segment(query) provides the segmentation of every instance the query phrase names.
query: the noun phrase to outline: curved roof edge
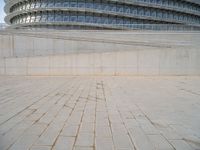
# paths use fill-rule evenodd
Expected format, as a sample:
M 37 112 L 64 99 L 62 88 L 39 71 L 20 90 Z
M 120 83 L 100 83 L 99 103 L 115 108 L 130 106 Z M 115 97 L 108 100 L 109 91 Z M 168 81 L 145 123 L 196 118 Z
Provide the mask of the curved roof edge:
M 116 13 L 112 12 L 100 11 L 92 9 L 77 9 L 79 10 L 72 8 L 65 8 L 63 9 L 58 9 L 62 11 L 67 11 L 84 12 L 91 12 L 99 14 L 107 14 L 117 16 L 117 15 L 122 17 L 126 17 L 140 19 L 150 19 L 154 21 L 161 21 L 173 23 L 174 22 L 182 24 L 184 24 L 186 23 L 181 21 L 175 20 L 163 20 L 156 18 L 151 18 L 153 17 L 149 18 L 148 16 L 140 16 L 136 15 L 134 16 L 127 14 Z M 16 16 L 23 14 L 31 13 L 34 12 L 47 11 L 47 9 L 45 8 L 40 8 L 40 9 L 24 10 L 15 12 L 10 14 L 5 17 L 5 22 L 9 24 L 11 24 L 10 19 Z M 48 10 L 49 11 L 58 10 L 56 9 L 51 8 L 49 9 Z
M 183 0 L 185 1 L 193 3 L 198 4 L 200 5 L 200 0 Z
M 129 28 L 117 26 L 113 26 L 106 24 L 103 25 L 101 24 L 85 23 L 77 22 L 33 22 L 35 23 L 30 23 L 18 24 L 11 26 L 8 27 L 11 28 L 17 28 L 31 26 L 35 26 L 36 24 L 36 26 L 40 25 L 38 26 L 43 25 L 45 26 L 50 25 L 74 25 L 81 26 L 96 27 L 104 28 L 113 29 L 129 29 Z
M 5 3 L 4 10 L 6 13 L 7 15 L 9 12 L 10 7 L 11 7 L 15 4 L 21 1 L 29 1 L 27 0 L 4 0 L 6 4 Z M 109 1 L 116 2 L 125 3 L 135 5 L 137 5 L 141 3 L 136 0 L 131 0 L 133 1 L 127 0 L 107 0 Z M 200 6 L 200 0 L 181 0 L 184 1 L 197 4 Z

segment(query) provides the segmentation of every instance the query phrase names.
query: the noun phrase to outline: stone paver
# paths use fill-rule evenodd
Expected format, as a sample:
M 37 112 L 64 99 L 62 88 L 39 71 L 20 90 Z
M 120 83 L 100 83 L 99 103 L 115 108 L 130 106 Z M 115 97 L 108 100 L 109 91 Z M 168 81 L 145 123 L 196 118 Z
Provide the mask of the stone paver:
M 24 77 L 20 76 L 16 77 L 0 76 L 0 150 L 98 150 L 194 150 L 200 150 L 200 77 L 131 77 L 127 76 L 121 77 L 82 76 L 54 77 Z

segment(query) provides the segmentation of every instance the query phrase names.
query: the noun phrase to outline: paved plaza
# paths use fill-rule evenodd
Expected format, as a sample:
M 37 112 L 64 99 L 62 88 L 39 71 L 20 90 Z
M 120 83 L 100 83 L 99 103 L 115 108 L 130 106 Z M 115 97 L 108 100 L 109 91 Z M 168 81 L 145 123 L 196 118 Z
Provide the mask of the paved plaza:
M 53 77 L 26 77 L 20 76 L 16 77 L 2 76 L 0 78 L 0 150 L 76 150 L 176 150 L 200 150 L 200 77 L 186 77 L 182 76 L 170 77 L 136 77 L 125 76 L 121 77 L 81 76 Z

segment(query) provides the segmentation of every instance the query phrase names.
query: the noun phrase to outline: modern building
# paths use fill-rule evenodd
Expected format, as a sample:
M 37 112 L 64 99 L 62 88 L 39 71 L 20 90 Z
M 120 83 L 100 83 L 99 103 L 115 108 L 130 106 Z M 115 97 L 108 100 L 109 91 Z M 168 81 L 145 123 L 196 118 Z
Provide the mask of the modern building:
M 181 27 L 188 28 L 193 28 L 195 29 L 200 28 L 200 0 L 5 0 L 6 4 L 5 7 L 5 11 L 7 15 L 5 18 L 5 22 L 11 25 L 11 27 L 17 28 L 22 27 L 38 27 L 64 29 L 103 29 L 110 29 L 133 28 L 131 29 L 140 28 L 150 29 L 171 28 Z

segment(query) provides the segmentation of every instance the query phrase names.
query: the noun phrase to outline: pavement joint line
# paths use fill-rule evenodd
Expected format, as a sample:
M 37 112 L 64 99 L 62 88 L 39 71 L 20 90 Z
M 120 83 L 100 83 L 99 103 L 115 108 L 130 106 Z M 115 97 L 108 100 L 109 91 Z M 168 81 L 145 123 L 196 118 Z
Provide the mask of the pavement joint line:
M 102 77 L 78 76 L 72 79 L 65 77 L 46 77 L 44 78 L 38 77 L 38 82 L 36 78 L 30 77 L 29 80 L 32 80 L 33 84 L 22 84 L 29 88 L 28 93 L 30 94 L 27 98 L 23 96 L 23 91 L 10 105 L 4 105 L 5 109 L 0 109 L 0 121 L 6 120 L 14 112 L 16 112 L 32 102 L 30 90 L 33 97 L 37 96 L 37 100 L 49 92 L 53 92 L 24 111 L 0 126 L 0 149 L 5 150 L 18 149 L 23 150 L 28 147 L 31 150 L 37 148 L 45 148 L 53 150 L 59 148 L 79 149 L 83 148 L 96 150 L 109 149 L 115 150 L 121 148 L 140 150 L 142 147 L 146 149 L 151 148 L 174 150 L 186 146 L 188 150 L 200 149 L 199 132 L 198 126 L 199 120 L 198 115 L 200 104 L 198 96 L 178 89 L 185 89 L 199 93 L 200 77 L 187 77 L 187 81 L 184 77 L 157 78 L 145 77 L 109 77 L 111 76 Z M 12 84 L 20 81 L 23 83 L 31 83 L 22 77 L 15 77 L 16 82 L 13 80 L 7 80 L 8 85 L 12 90 Z M 5 89 L 4 87 L 5 83 L 0 78 L 0 91 Z M 186 84 L 179 84 L 182 80 Z M 39 85 L 46 83 L 43 87 Z M 13 87 L 16 91 L 18 88 Z M 8 79 L 12 77 L 4 77 Z
M 17 140 L 17 138 L 8 148 L 8 149 L 12 147 L 15 143 Z M 50 124 L 51 123 L 47 124 L 47 126 L 45 130 L 42 132 L 44 133 L 46 129 L 47 129 Z M 25 133 L 27 129 L 26 130 L 25 129 L 23 133 L 21 133 L 20 137 Z M 39 121 L 34 121 L 36 122 L 33 122 L 31 126 L 38 122 Z M 59 87 L 61 87 L 65 85 L 66 84 L 61 84 L 63 85 Z M 41 120 L 42 116 L 46 115 L 45 114 L 41 116 L 40 118 Z M 58 89 L 57 87 L 54 91 Z M 39 135 L 39 138 L 41 135 L 43 134 Z M 49 94 L 48 93 L 48 95 L 49 95 Z M 28 106 L 28 108 L 29 108 L 29 107 Z M 53 121 L 53 120 L 52 119 L 52 121 Z
M 57 137 L 56 137 L 56 139 L 53 144 L 51 150 L 55 147 L 55 145 L 59 137 L 59 136 L 63 130 L 67 122 L 67 121 L 72 114 L 77 104 L 77 101 L 74 106 L 73 109 L 71 109 L 71 111 L 70 111 L 68 118 L 65 120 L 65 123 L 63 124 L 62 129 L 60 131 Z M 68 103 L 71 100 L 72 96 L 70 97 L 70 99 L 68 100 Z M 76 91 L 73 92 L 76 93 L 77 90 L 78 90 L 78 87 Z M 64 106 L 65 104 L 63 106 Z M 80 86 L 79 86 L 80 87 Z M 73 94 L 72 94 L 73 95 Z M 75 143 L 75 142 L 74 143 Z
M 25 110 L 29 108 L 33 105 L 39 101 L 43 98 L 47 96 L 48 94 L 49 96 L 51 92 L 48 93 L 44 96 L 38 100 L 34 102 L 30 105 L 26 107 L 20 111 L 16 114 L 11 117 L 2 123 L 0 123 L 0 127 L 2 125 L 11 119 L 19 114 Z

